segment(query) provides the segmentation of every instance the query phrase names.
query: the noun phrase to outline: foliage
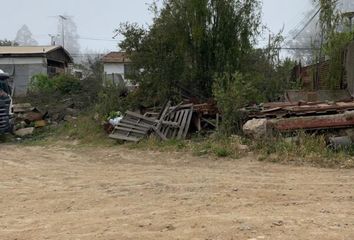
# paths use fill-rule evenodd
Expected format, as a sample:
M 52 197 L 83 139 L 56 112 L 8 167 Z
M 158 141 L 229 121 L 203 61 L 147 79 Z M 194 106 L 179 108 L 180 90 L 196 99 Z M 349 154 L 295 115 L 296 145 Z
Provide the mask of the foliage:
M 63 95 L 73 94 L 78 93 L 81 89 L 81 85 L 80 80 L 71 75 L 57 75 L 51 78 L 44 74 L 37 74 L 32 77 L 29 87 L 29 91 L 32 93 L 50 93 L 57 92 Z
M 321 10 L 320 13 L 320 27 L 322 32 L 324 44 L 322 47 L 325 54 L 330 60 L 329 73 L 327 80 L 327 86 L 331 89 L 335 89 L 339 86 L 345 70 L 343 65 L 344 53 L 345 48 L 354 38 L 354 34 L 349 32 L 338 32 L 340 26 L 346 25 L 339 8 L 338 10 L 338 1 L 334 0 L 313 0 L 314 2 L 319 4 Z
M 229 135 L 240 130 L 243 124 L 243 118 L 245 117 L 239 109 L 242 107 L 262 101 L 262 94 L 258 90 L 255 84 L 254 76 L 248 75 L 243 75 L 239 73 L 233 74 L 225 74 L 216 79 L 214 86 L 214 95 L 218 104 L 218 106 L 221 111 L 223 118 L 221 131 L 225 134 Z
M 38 93 L 49 92 L 54 91 L 54 86 L 53 81 L 50 80 L 47 74 L 37 74 L 32 77 L 29 86 L 29 91 L 32 93 Z
M 248 150 L 246 149 L 240 149 L 240 145 L 243 145 L 243 139 L 236 136 L 227 137 L 219 135 L 213 135 L 206 138 L 193 137 L 190 141 L 182 140 L 176 140 L 174 139 L 166 141 L 161 141 L 155 137 L 151 137 L 145 140 L 138 143 L 133 143 L 128 145 L 128 147 L 134 149 L 138 149 L 164 151 L 168 151 L 187 152 L 191 153 L 196 156 L 205 156 L 212 157 L 223 158 L 227 157 L 233 159 L 238 159 L 241 157 L 245 156 Z
M 127 90 L 124 84 L 116 84 L 111 81 L 107 81 L 101 89 L 101 90 L 98 94 L 98 98 L 95 109 L 99 114 L 105 118 L 107 118 L 111 112 L 118 112 L 116 111 L 124 112 L 128 109 L 128 105 L 126 96 L 127 92 Z
M 325 54 L 329 57 L 330 61 L 329 70 L 329 74 L 327 79 L 327 84 L 330 89 L 337 89 L 340 83 L 340 80 L 343 76 L 345 69 L 343 64 L 344 54 L 345 49 L 348 45 L 354 38 L 354 32 L 348 33 L 334 33 L 330 36 L 328 40 L 324 46 L 324 50 Z
M 81 91 L 81 85 L 82 87 L 80 80 L 71 75 L 67 74 L 63 75 L 58 75 L 54 77 L 52 79 L 55 89 L 64 95 L 77 93 Z
M 160 11 L 155 11 L 155 16 L 153 24 L 147 30 L 134 24 L 124 24 L 116 31 L 126 38 L 119 46 L 127 52 L 133 61 L 136 72 L 134 77 L 140 85 L 140 93 L 150 105 L 161 103 L 168 98 L 177 99 L 186 94 L 199 97 L 210 97 L 212 93 L 212 88 L 214 76 L 225 72 L 230 73 L 238 71 L 242 73 L 247 71 L 247 67 L 241 63 L 252 49 L 252 45 L 258 33 L 260 22 L 259 1 L 249 0 L 165 0 Z
M 284 163 L 292 163 L 298 165 L 309 165 L 323 167 L 333 167 L 354 168 L 354 162 L 348 157 L 353 154 L 351 149 L 345 149 L 335 152 L 327 147 L 325 137 L 320 135 L 312 135 L 301 132 L 291 138 L 286 138 L 282 136 L 277 137 L 255 142 L 255 143 L 252 147 L 254 151 L 260 153 L 260 160 Z
M 340 14 L 337 8 L 338 1 L 336 0 L 313 0 L 313 2 L 319 4 L 320 8 L 320 14 L 319 21 L 324 40 L 327 40 L 332 35 L 336 32 L 337 27 L 340 21 Z
M 216 77 L 214 83 L 213 92 L 218 104 L 218 106 L 222 113 L 223 118 L 221 132 L 227 135 L 240 132 L 241 128 L 244 123 L 245 117 L 239 109 L 254 104 L 258 104 L 265 101 L 280 101 L 283 95 L 285 89 L 293 88 L 294 83 L 290 81 L 290 77 L 294 64 L 294 62 L 288 59 L 276 63 L 272 56 L 277 56 L 277 53 L 271 52 L 275 50 L 255 50 L 245 62 L 250 66 L 246 74 L 237 73 L 233 74 L 226 74 Z
M 112 146 L 116 144 L 116 141 L 113 141 L 107 137 L 106 133 L 102 129 L 99 124 L 94 118 L 93 114 L 90 112 L 82 112 L 76 120 L 65 122 L 57 126 L 48 126 L 42 129 L 36 129 L 34 136 L 24 141 L 23 144 L 30 145 L 41 145 L 56 144 L 59 142 L 66 144 L 70 147 L 77 146 L 75 147 L 86 146 Z

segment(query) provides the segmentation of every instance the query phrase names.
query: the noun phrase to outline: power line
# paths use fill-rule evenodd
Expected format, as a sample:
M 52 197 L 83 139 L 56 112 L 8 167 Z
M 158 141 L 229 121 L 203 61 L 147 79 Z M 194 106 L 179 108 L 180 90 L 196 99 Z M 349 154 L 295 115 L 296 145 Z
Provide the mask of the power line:
M 313 16 L 309 20 L 304 26 L 293 38 L 293 40 L 297 38 L 310 24 L 320 12 L 321 10 L 321 8 L 319 8 Z
M 104 41 L 115 42 L 119 42 L 119 40 L 109 39 L 94 38 L 86 37 L 79 37 L 78 39 L 84 40 L 99 41 Z

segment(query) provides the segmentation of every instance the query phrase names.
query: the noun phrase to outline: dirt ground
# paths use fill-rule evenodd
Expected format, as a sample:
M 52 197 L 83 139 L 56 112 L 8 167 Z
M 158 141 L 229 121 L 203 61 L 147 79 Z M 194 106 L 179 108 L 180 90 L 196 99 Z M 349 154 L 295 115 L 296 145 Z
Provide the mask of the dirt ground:
M 353 240 L 354 236 L 354 170 L 323 169 L 287 166 L 257 162 L 252 155 L 244 159 L 234 160 L 195 157 L 184 153 L 161 153 L 128 149 L 124 147 L 106 148 L 27 147 L 11 145 L 0 145 L 0 240 L 78 239 L 93 240 L 142 239 L 146 240 L 169 239 L 207 240 L 288 239 Z

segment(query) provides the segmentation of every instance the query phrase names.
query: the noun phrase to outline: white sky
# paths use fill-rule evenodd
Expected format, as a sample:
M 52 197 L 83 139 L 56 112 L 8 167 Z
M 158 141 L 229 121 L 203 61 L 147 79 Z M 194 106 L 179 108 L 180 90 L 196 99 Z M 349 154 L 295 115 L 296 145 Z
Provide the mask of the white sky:
M 137 22 L 140 24 L 149 24 L 152 17 L 148 10 L 148 5 L 153 0 L 62 0 L 58 1 L 46 0 L 0 0 L 1 5 L 0 39 L 14 39 L 17 31 L 23 24 L 27 24 L 33 34 L 35 39 L 41 44 L 46 45 L 50 43 L 50 38 L 47 34 L 55 34 L 57 30 L 57 20 L 54 16 L 61 14 L 65 14 L 73 17 L 77 25 L 79 35 L 84 38 L 106 39 L 98 41 L 84 39 L 80 39 L 81 51 L 84 52 L 87 50 L 98 52 L 108 51 L 117 49 L 117 41 L 112 41 L 113 31 L 123 21 Z M 284 27 L 285 35 L 291 29 L 303 18 L 303 14 L 312 8 L 309 0 L 263 0 L 263 23 L 267 25 L 274 34 Z M 268 31 L 263 34 L 268 37 Z

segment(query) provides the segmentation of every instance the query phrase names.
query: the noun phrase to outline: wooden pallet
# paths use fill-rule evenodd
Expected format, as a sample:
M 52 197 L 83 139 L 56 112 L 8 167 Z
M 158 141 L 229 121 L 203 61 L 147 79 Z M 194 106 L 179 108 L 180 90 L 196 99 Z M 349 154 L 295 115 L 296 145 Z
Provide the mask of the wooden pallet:
M 163 140 L 174 139 L 182 139 L 186 138 L 190 125 L 193 113 L 193 104 L 185 105 L 180 105 L 172 107 L 169 101 L 159 115 L 158 119 L 153 118 L 141 115 L 140 114 L 128 111 L 124 117 L 116 127 L 112 133 L 109 137 L 114 139 L 126 141 L 138 142 L 149 135 L 150 133 L 154 133 Z
M 124 117 L 115 128 L 113 132 L 109 136 L 110 138 L 119 140 L 137 142 L 141 140 L 146 136 L 147 136 L 153 127 L 156 123 L 155 120 L 151 119 L 139 114 L 131 112 L 128 111 Z

